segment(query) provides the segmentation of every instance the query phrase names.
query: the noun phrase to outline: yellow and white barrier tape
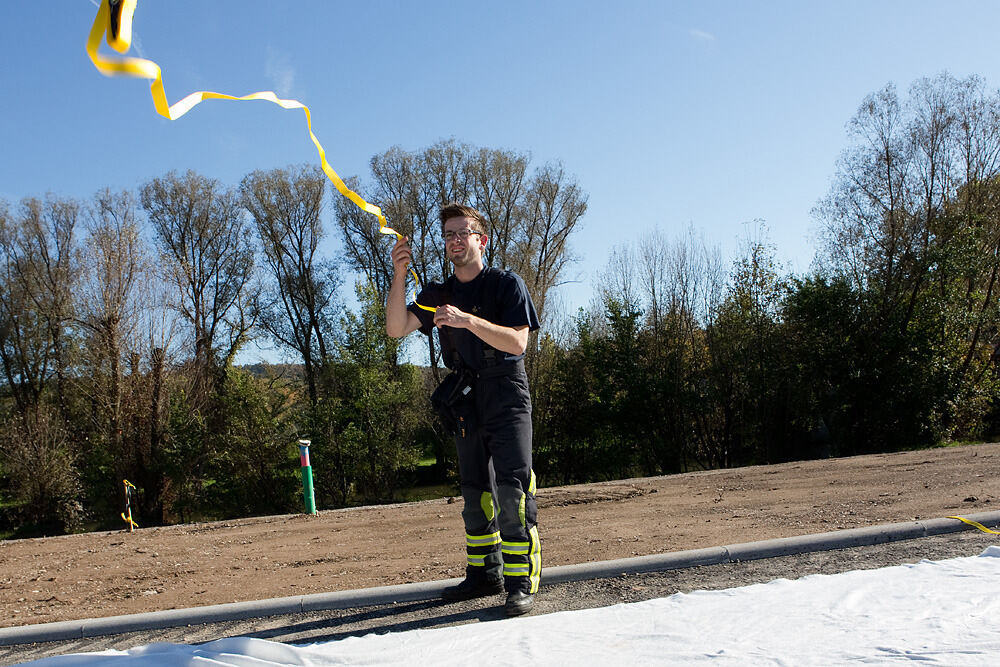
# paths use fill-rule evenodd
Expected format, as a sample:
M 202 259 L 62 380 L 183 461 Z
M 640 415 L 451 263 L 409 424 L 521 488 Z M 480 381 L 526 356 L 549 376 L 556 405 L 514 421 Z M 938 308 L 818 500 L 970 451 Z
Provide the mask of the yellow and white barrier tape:
M 963 517 L 957 516 L 949 516 L 945 518 L 956 519 L 979 530 L 983 532 L 991 534 L 1000 535 L 1000 532 L 990 529 L 979 523 Z
M 100 0 L 100 5 L 89 35 L 86 46 L 87 53 L 96 68 L 106 76 L 127 76 L 151 79 L 151 93 L 155 109 L 159 114 L 171 120 L 178 119 L 202 101 L 209 99 L 217 99 L 239 101 L 262 100 L 271 102 L 285 109 L 302 109 L 305 115 L 309 135 L 319 154 L 322 169 L 339 192 L 364 211 L 378 217 L 380 233 L 402 239 L 402 235 L 390 228 L 380 208 L 368 202 L 348 187 L 327 161 L 323 147 L 313 132 L 311 124 L 311 113 L 308 107 L 296 100 L 281 99 L 273 91 L 262 91 L 243 96 L 235 96 L 206 91 L 192 93 L 172 105 L 168 103 L 164 90 L 161 68 L 152 60 L 130 57 L 101 56 L 99 46 L 103 35 L 107 34 L 107 42 L 110 47 L 123 54 L 130 48 L 132 33 L 131 24 L 137 0 Z M 415 281 L 414 298 L 419 279 L 411 266 L 410 272 Z M 433 312 L 437 309 L 418 304 L 419 308 Z

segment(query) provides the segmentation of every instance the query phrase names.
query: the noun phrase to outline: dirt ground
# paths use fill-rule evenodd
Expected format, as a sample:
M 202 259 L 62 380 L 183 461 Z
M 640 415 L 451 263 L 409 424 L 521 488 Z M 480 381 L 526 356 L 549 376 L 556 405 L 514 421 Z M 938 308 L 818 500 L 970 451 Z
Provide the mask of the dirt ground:
M 320 512 L 319 516 L 289 515 L 221 522 L 0 542 L 0 627 L 97 617 L 460 577 L 464 572 L 464 539 L 458 498 L 407 504 Z M 1000 443 L 754 467 L 539 490 L 539 526 L 545 567 L 669 552 L 998 509 L 1000 501 Z

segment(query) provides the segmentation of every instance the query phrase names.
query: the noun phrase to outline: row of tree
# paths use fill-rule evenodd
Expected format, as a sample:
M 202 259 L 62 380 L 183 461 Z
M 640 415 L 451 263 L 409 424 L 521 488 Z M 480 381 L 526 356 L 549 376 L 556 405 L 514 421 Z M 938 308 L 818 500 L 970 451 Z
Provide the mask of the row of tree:
M 393 500 L 421 459 L 433 453 L 442 482 L 451 456 L 448 438 L 429 409 L 428 387 L 440 374 L 432 340 L 432 371 L 399 362 L 400 343 L 385 336 L 383 307 L 389 242 L 377 232 L 376 221 L 341 199 L 317 167 L 301 167 L 250 173 L 234 188 L 191 171 L 152 179 L 135 193 L 103 191 L 87 202 L 51 195 L 0 208 L 0 417 L 0 505 L 9 523 L 72 529 L 87 519 L 105 524 L 116 517 L 126 478 L 137 486 L 135 514 L 146 523 L 291 510 L 298 505 L 294 442 L 299 436 L 311 438 L 321 506 Z M 437 270 L 420 265 L 422 282 L 442 278 L 446 268 L 435 212 L 452 198 L 470 202 L 499 216 L 494 251 L 529 277 L 540 299 L 557 283 L 566 259 L 566 239 L 586 207 L 580 189 L 553 164 L 529 172 L 529 157 L 445 141 L 412 155 L 395 148 L 372 160 L 376 197 L 385 202 L 394 225 L 422 244 L 421 259 L 435 258 Z M 266 368 L 257 376 L 234 366 L 235 357 L 254 339 L 289 354 L 293 364 Z M 355 288 L 356 310 L 345 308 L 341 274 L 344 260 L 363 273 Z M 330 191 L 343 253 L 333 251 L 322 219 Z M 540 233 L 551 241 L 539 247 Z
M 568 482 L 605 476 L 772 462 L 816 456 L 846 455 L 931 445 L 946 439 L 983 437 L 997 430 L 997 363 L 1000 352 L 1000 98 L 974 77 L 960 81 L 946 74 L 916 82 L 902 100 L 891 84 L 867 97 L 848 126 L 851 142 L 842 155 L 831 191 L 814 209 L 822 240 L 810 276 L 784 276 L 764 233 L 748 238 L 730 269 L 692 233 L 674 240 L 658 233 L 612 251 L 595 308 L 577 318 L 574 345 L 552 345 L 544 373 L 550 381 L 534 389 L 544 414 L 538 418 L 540 461 L 547 479 Z
M 444 201 L 463 201 L 483 210 L 490 222 L 489 263 L 517 271 L 526 281 L 545 324 L 529 345 L 528 363 L 535 407 L 535 465 L 543 485 L 911 447 L 994 432 L 996 421 L 1000 228 L 1000 99 L 978 79 L 943 76 L 915 83 L 902 101 L 891 85 L 867 97 L 854 118 L 833 186 L 814 211 L 823 237 L 811 275 L 790 277 L 779 267 L 762 223 L 730 265 L 692 230 L 674 238 L 658 232 L 612 249 L 591 307 L 566 321 L 550 299 L 574 260 L 569 243 L 587 209 L 586 195 L 558 163 L 531 168 L 529 155 L 445 141 L 415 153 L 393 148 L 371 159 L 371 181 L 349 184 L 382 207 L 394 228 L 413 239 L 414 268 L 424 284 L 448 274 L 436 211 Z M 66 530 L 118 516 L 122 478 L 136 483 L 139 521 L 148 523 L 287 511 L 299 507 L 295 439 L 310 437 L 321 507 L 396 499 L 422 458 L 434 459 L 434 479 L 448 480 L 453 447 L 430 410 L 427 394 L 443 373 L 435 338 L 426 339 L 426 367 L 403 362 L 401 343 L 385 337 L 383 305 L 391 274 L 387 241 L 373 220 L 333 191 L 317 168 L 300 167 L 249 174 L 234 188 L 192 172 L 153 179 L 136 193 L 104 191 L 87 203 L 53 196 L 0 207 L 0 517 L 12 524 Z M 285 350 L 294 363 L 253 372 L 233 366 L 236 355 L 255 338 Z M 359 276 L 352 310 L 341 293 L 345 266 Z M 332 224 L 323 225 L 326 202 L 332 202 Z

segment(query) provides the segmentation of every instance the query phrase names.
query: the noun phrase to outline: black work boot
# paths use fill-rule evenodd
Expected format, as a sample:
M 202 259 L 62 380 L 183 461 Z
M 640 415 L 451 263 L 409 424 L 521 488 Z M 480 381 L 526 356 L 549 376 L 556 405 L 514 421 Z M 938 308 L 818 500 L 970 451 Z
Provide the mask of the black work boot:
M 508 596 L 504 608 L 506 616 L 510 617 L 523 615 L 531 610 L 534 600 L 534 596 L 522 591 L 513 591 Z
M 498 594 L 504 591 L 503 577 L 498 573 L 486 573 L 469 569 L 464 580 L 460 583 L 443 589 L 441 597 L 446 601 L 461 601 Z

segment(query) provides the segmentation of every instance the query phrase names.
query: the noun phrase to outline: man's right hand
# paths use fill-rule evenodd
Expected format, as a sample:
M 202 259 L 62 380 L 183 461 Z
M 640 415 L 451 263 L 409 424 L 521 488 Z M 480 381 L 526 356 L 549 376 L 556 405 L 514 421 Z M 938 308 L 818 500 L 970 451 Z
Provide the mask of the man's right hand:
M 412 262 L 412 252 L 408 242 L 408 237 L 400 237 L 396 242 L 391 251 L 391 256 L 394 268 L 394 274 L 387 298 L 386 309 L 386 331 L 389 336 L 396 338 L 401 338 L 418 329 L 421 322 L 415 314 L 407 310 L 405 291 L 407 268 Z
M 395 275 L 405 275 L 408 267 L 412 262 L 412 251 L 408 242 L 408 237 L 403 236 L 397 240 L 392 249 L 391 254 Z

